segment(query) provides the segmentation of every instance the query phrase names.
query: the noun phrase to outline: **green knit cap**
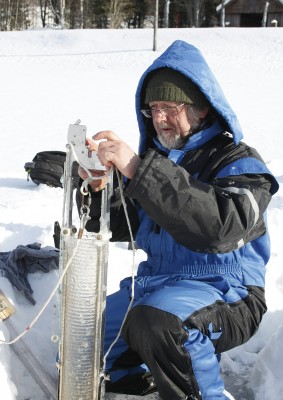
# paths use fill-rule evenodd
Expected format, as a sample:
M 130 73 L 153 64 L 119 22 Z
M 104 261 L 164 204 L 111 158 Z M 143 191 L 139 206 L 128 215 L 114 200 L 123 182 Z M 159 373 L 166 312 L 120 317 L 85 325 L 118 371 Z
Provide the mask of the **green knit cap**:
M 146 86 L 145 97 L 145 104 L 155 101 L 167 101 L 191 104 L 202 107 L 209 105 L 208 101 L 198 87 L 187 77 L 178 71 L 168 68 L 163 68 L 155 71 L 149 80 Z

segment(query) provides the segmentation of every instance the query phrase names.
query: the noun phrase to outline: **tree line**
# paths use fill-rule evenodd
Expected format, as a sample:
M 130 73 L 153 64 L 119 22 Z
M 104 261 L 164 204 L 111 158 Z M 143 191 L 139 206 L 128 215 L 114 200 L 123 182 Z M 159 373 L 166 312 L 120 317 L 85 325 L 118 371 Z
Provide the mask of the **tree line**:
M 152 27 L 154 21 L 155 9 L 157 0 L 0 0 L 0 31 L 7 31 L 46 28 L 83 29 L 116 28 L 139 28 Z M 159 11 L 158 20 L 158 27 L 180 28 L 185 27 L 206 27 L 219 25 L 218 17 L 216 14 L 216 6 L 222 3 L 223 0 L 158 0 L 158 7 Z

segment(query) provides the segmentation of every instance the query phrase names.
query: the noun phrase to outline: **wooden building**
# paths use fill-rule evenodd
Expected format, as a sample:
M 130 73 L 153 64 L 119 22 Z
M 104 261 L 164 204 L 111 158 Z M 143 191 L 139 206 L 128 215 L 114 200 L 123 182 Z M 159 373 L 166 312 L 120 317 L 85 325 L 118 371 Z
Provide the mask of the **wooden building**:
M 220 25 L 228 27 L 276 27 L 274 26 L 283 27 L 283 0 L 268 0 L 270 1 L 262 0 L 225 0 L 217 7 L 217 11 L 220 15 Z

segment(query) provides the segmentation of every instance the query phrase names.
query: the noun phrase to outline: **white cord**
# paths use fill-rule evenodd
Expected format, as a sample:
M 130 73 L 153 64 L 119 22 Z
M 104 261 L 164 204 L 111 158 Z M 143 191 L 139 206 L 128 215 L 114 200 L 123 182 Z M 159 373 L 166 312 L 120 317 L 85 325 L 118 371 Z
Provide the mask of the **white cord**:
M 119 339 L 125 322 L 130 310 L 132 307 L 134 300 L 135 278 L 134 270 L 135 268 L 135 246 L 132 231 L 130 222 L 127 210 L 127 207 L 124 196 L 123 191 L 121 179 L 117 170 L 115 168 L 118 181 L 119 191 L 120 191 L 121 199 L 125 214 L 129 230 L 132 248 L 133 252 L 132 269 L 132 274 L 131 278 L 132 282 L 131 287 L 131 299 L 122 322 L 119 330 L 116 337 L 111 344 L 108 349 L 103 358 L 103 371 L 106 371 L 106 361 L 108 356 L 112 349 Z
M 134 278 L 135 258 L 135 246 L 131 226 L 129 218 L 127 211 L 127 207 L 123 193 L 122 181 L 116 168 L 116 172 L 121 199 L 125 214 L 129 230 L 133 252 L 132 271 L 132 288 L 131 286 L 132 293 L 131 300 L 128 307 L 122 322 L 121 326 L 117 335 L 113 342 L 111 344 L 103 359 L 103 370 L 105 370 L 106 364 L 106 360 L 110 352 L 120 337 L 125 322 L 134 300 L 134 286 L 135 282 Z M 51 301 L 63 280 L 63 279 L 77 252 L 80 241 L 78 239 L 72 255 L 68 261 L 66 266 L 61 275 L 57 283 L 51 292 L 48 298 L 41 308 L 36 316 L 26 328 L 25 330 L 13 339 L 9 341 L 0 340 L 0 345 L 2 344 L 11 345 L 15 343 L 25 335 L 34 325 L 38 320 Z M 90 171 L 86 170 L 89 175 Z
M 3 344 L 11 345 L 18 341 L 21 338 L 30 330 L 37 321 L 43 312 L 49 304 L 52 298 L 58 289 L 73 259 L 76 254 L 77 250 L 78 250 L 79 240 L 78 240 L 74 249 L 74 251 L 65 268 L 57 283 L 46 301 L 41 308 L 36 316 L 24 331 L 12 340 L 8 341 L 6 341 L 0 340 L 0 345 Z
M 121 199 L 130 235 L 131 242 L 133 254 L 132 266 L 131 285 L 131 299 L 123 319 L 119 330 L 116 337 L 111 344 L 108 349 L 103 358 L 103 372 L 105 375 L 106 367 L 106 361 L 108 356 L 112 349 L 119 339 L 124 325 L 130 310 L 131 310 L 134 301 L 135 285 L 135 245 L 133 235 L 129 218 L 127 210 L 127 206 L 125 201 L 121 179 L 120 175 L 116 168 L 115 169 L 118 181 L 118 185 L 120 193 Z M 41 308 L 36 316 L 24 331 L 13 339 L 9 341 L 0 340 L 0 344 L 12 345 L 24 336 L 34 325 L 40 317 L 51 301 L 62 282 L 64 277 L 68 270 L 77 252 L 80 241 L 78 239 L 72 255 L 68 261 L 66 266 L 63 271 L 57 283 L 54 288 L 51 292 L 48 298 Z M 93 177 L 88 169 L 84 167 L 89 177 L 84 181 L 83 189 L 86 190 L 88 184 L 92 181 L 96 179 L 101 179 L 98 177 Z M 73 157 L 77 159 L 72 144 L 71 146 Z M 88 221 L 86 219 L 85 223 Z
M 111 344 L 108 349 L 103 358 L 103 371 L 107 370 L 106 369 L 106 360 L 108 356 L 112 349 L 119 339 L 125 322 L 129 312 L 132 307 L 134 301 L 135 277 L 134 271 L 135 267 L 135 245 L 130 222 L 127 210 L 127 206 L 125 201 L 121 179 L 117 168 L 115 168 L 116 173 L 117 177 L 120 194 L 123 207 L 130 235 L 131 243 L 133 252 L 132 271 L 131 282 L 132 280 L 131 287 L 131 300 L 129 304 L 119 330 L 116 337 Z M 93 177 L 88 169 L 83 165 L 82 166 L 86 172 L 88 176 L 86 180 L 85 179 L 81 188 L 81 192 L 84 196 L 83 190 L 87 190 L 87 185 L 92 181 L 96 179 L 101 179 L 101 177 Z M 78 159 L 75 152 L 72 144 L 70 143 L 74 158 L 78 163 Z M 112 168 L 105 174 L 107 175 L 111 172 Z
M 21 333 L 13 339 L 9 341 L 4 341 L 0 339 L 0 345 L 2 344 L 11 345 L 15 343 L 20 339 L 30 330 L 40 317 L 51 301 L 52 298 L 58 289 L 71 263 L 77 252 L 79 243 L 79 240 L 78 240 L 75 247 L 72 255 L 70 258 L 57 283 L 51 292 L 48 298 L 39 311 L 35 317 L 22 333 Z M 77 162 L 78 160 L 74 150 L 73 145 L 71 145 L 71 149 L 74 157 Z M 90 181 L 91 175 L 90 171 L 84 167 L 89 177 L 87 180 Z M 99 178 L 94 176 L 92 180 L 99 179 Z M 84 222 L 84 226 L 86 224 L 87 220 Z

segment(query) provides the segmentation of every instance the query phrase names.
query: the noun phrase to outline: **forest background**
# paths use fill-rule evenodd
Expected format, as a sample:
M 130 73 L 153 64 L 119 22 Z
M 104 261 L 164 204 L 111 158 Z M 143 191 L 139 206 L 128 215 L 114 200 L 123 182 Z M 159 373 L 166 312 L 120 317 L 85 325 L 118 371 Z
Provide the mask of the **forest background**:
M 7 31 L 46 28 L 72 29 L 139 28 L 153 27 L 156 13 L 158 15 L 158 27 L 163 28 L 210 27 L 218 26 L 220 16 L 217 14 L 216 7 L 221 4 L 224 0 L 0 0 L 0 31 Z

